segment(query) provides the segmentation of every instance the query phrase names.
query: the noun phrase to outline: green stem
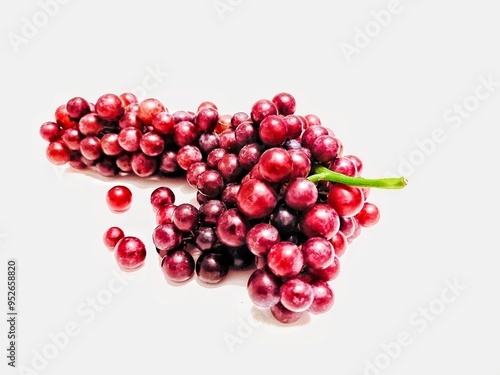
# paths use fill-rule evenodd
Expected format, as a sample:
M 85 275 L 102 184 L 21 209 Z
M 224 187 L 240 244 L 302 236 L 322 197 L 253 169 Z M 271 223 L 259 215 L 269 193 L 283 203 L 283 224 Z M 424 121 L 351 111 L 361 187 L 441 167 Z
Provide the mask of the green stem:
M 332 171 L 325 167 L 320 166 L 315 168 L 314 172 L 315 174 L 308 177 L 311 182 L 325 181 L 341 183 L 347 185 L 361 187 L 365 187 L 387 189 L 401 189 L 407 185 L 407 181 L 405 177 L 393 178 L 369 179 L 358 177 L 351 177 Z

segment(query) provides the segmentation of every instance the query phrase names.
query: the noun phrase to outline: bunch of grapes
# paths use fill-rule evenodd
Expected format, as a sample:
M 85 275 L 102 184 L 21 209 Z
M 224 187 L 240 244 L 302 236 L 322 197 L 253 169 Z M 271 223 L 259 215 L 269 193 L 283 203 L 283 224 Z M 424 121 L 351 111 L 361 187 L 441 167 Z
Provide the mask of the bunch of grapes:
M 218 283 L 233 269 L 237 270 L 255 268 L 247 283 L 248 296 L 260 308 L 268 308 L 277 320 L 284 323 L 296 322 L 306 311 L 316 314 L 327 312 L 333 305 L 334 295 L 330 285 L 339 273 L 339 260 L 351 242 L 359 236 L 362 228 L 376 225 L 380 215 L 377 206 L 368 201 L 370 187 L 396 189 L 406 186 L 405 178 L 375 179 L 362 179 L 363 162 L 355 155 L 344 155 L 342 142 L 314 115 L 297 116 L 295 98 L 287 93 L 276 94 L 271 100 L 263 99 L 254 103 L 249 112 L 239 112 L 232 115 L 220 115 L 215 104 L 204 101 L 195 112 L 181 111 L 170 114 L 163 104 L 155 99 L 147 99 L 139 103 L 134 95 L 127 93 L 119 96 L 108 94 L 101 96 L 94 105 L 81 98 L 74 98 L 57 108 L 55 122 L 46 122 L 41 126 L 40 135 L 48 141 L 47 158 L 56 165 L 68 164 L 79 169 L 93 167 L 104 176 L 131 173 L 141 176 L 184 174 L 188 184 L 197 190 L 198 208 L 188 203 L 176 205 L 174 193 L 166 186 L 158 187 L 151 195 L 151 204 L 156 214 L 157 225 L 151 238 L 161 259 L 161 267 L 166 277 L 173 282 L 185 282 L 195 274 L 204 283 Z

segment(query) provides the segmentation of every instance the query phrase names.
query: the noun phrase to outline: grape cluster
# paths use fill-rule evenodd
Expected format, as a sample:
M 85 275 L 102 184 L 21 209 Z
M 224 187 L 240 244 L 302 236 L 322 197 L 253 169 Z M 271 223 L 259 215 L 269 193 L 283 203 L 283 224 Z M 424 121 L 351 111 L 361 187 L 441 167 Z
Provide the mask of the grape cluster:
M 139 103 L 134 95 L 126 93 L 119 96 L 108 94 L 101 96 L 94 105 L 77 96 L 55 110 L 55 122 L 45 122 L 40 129 L 41 137 L 49 142 L 46 153 L 49 160 L 56 165 L 69 164 L 78 170 L 93 166 L 104 176 L 131 173 L 141 176 L 184 174 L 188 184 L 197 190 L 198 208 L 188 203 L 176 205 L 174 193 L 166 185 L 152 191 L 150 202 L 156 214 L 156 227 L 151 238 L 161 259 L 161 267 L 166 277 L 173 282 L 184 282 L 195 274 L 204 283 L 218 283 L 233 269 L 237 270 L 255 268 L 247 283 L 248 295 L 254 304 L 262 308 L 268 308 L 277 320 L 284 323 L 295 322 L 307 311 L 313 314 L 325 313 L 333 306 L 334 296 L 330 283 L 339 275 L 339 260 L 351 242 L 359 236 L 362 228 L 377 224 L 380 215 L 377 206 L 367 201 L 371 187 L 400 188 L 407 184 L 403 178 L 370 180 L 361 178 L 363 163 L 357 156 L 344 154 L 343 144 L 314 114 L 297 115 L 295 98 L 287 93 L 279 93 L 271 99 L 258 100 L 248 112 L 239 112 L 232 115 L 220 115 L 215 103 L 203 102 L 195 112 L 179 111 L 172 114 L 157 99 L 147 99 Z

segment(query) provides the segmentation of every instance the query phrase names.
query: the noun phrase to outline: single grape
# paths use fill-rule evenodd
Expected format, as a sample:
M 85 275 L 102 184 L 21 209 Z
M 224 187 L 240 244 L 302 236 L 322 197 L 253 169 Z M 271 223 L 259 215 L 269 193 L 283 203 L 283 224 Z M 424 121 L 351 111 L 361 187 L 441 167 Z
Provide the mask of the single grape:
M 231 127 L 236 129 L 240 124 L 244 122 L 251 121 L 250 117 L 247 113 L 243 112 L 238 112 L 234 114 L 231 119 Z
M 209 284 L 215 284 L 220 282 L 228 274 L 229 270 L 229 266 L 226 258 L 223 254 L 215 252 L 210 251 L 206 251 L 201 254 L 198 258 L 196 262 L 196 268 L 195 268 L 198 279 L 203 282 Z
M 360 158 L 354 155 L 345 155 L 345 159 L 346 158 L 350 160 L 355 164 L 357 172 L 357 176 L 361 176 L 363 169 L 363 164 Z
M 138 103 L 138 99 L 136 95 L 132 93 L 128 92 L 124 93 L 123 93 L 120 95 L 119 96 L 122 101 L 124 106 L 126 109 L 132 105 Z
M 195 122 L 199 129 L 204 132 L 213 132 L 216 128 L 219 116 L 218 112 L 216 109 L 209 107 L 205 107 L 198 112 L 196 116 Z
M 196 188 L 198 179 L 200 175 L 204 172 L 208 170 L 208 165 L 204 162 L 197 162 L 190 164 L 186 172 L 186 180 L 190 186 Z
M 309 272 L 316 278 L 322 280 L 326 282 L 332 281 L 337 278 L 340 272 L 340 263 L 338 257 L 335 256 L 333 261 L 330 265 L 323 269 L 309 269 Z
M 141 138 L 139 143 L 141 151 L 147 156 L 154 157 L 160 155 L 164 150 L 165 144 L 163 139 L 161 135 L 157 133 L 153 132 L 146 132 Z
M 340 258 L 345 252 L 348 246 L 348 242 L 346 237 L 343 232 L 339 231 L 331 238 L 330 242 L 333 247 L 335 255 Z
M 339 217 L 335 210 L 331 206 L 324 204 L 317 204 L 312 208 L 303 212 L 299 220 L 300 230 L 307 238 L 316 237 L 323 237 L 330 240 L 338 231 L 340 226 Z
M 216 234 L 220 241 L 224 244 L 231 247 L 237 247 L 245 244 L 245 239 L 250 227 L 248 220 L 241 212 L 236 209 L 228 209 L 220 215 L 216 225 Z
M 124 114 L 124 108 L 122 100 L 117 95 L 111 94 L 105 94 L 99 97 L 95 105 L 95 109 L 98 116 L 103 119 L 111 121 L 117 119 Z
M 163 207 L 169 205 L 173 205 L 175 202 L 175 195 L 173 191 L 168 187 L 162 186 L 154 189 L 150 196 L 150 203 L 155 213 L 159 211 Z
M 152 238 L 155 246 L 161 257 L 166 254 L 166 251 L 172 250 L 178 248 L 182 242 L 182 234 L 176 227 L 173 223 L 167 223 L 165 224 L 161 224 L 156 227 L 153 232 Z
M 54 122 L 46 122 L 41 125 L 41 126 L 39 131 L 40 135 L 44 140 L 48 142 L 52 142 L 58 140 L 61 134 L 61 132 L 60 128 L 58 124 Z
M 95 136 L 87 136 L 80 141 L 80 151 L 82 155 L 86 158 L 90 160 L 96 160 L 100 158 L 102 154 L 102 150 L 101 143 L 99 138 Z
M 140 149 L 140 141 L 142 137 L 142 132 L 138 129 L 134 127 L 126 127 L 119 132 L 118 137 L 118 143 L 125 151 L 130 152 L 134 152 Z
M 280 114 L 284 116 L 291 115 L 295 112 L 296 108 L 296 102 L 295 98 L 291 95 L 287 93 L 279 93 L 273 97 L 272 101 L 275 105 L 279 113 Z
M 198 210 L 191 204 L 186 203 L 180 205 L 174 210 L 173 215 L 173 222 L 177 229 L 183 232 L 190 232 L 194 230 L 198 225 L 198 218 L 199 220 Z
M 181 147 L 193 144 L 197 137 L 197 131 L 195 126 L 192 122 L 188 121 L 182 121 L 178 123 L 174 126 L 173 140 L 177 146 Z
M 124 151 L 122 147 L 120 145 L 118 140 L 119 136 L 118 134 L 114 133 L 107 133 L 102 136 L 101 141 L 101 147 L 104 154 L 110 156 L 115 156 L 119 155 Z
M 166 255 L 162 258 L 161 267 L 164 274 L 167 279 L 173 282 L 179 283 L 184 282 L 188 280 L 193 276 L 195 267 L 195 262 L 193 256 L 187 251 L 183 249 L 175 249 L 166 252 Z
M 158 167 L 158 158 L 148 156 L 141 152 L 137 152 L 132 155 L 131 160 L 131 164 L 132 170 L 137 176 L 142 177 L 148 177 L 153 175 L 156 171 Z
M 237 181 L 242 179 L 243 170 L 238 161 L 238 157 L 234 154 L 228 153 L 221 158 L 217 166 L 217 170 L 222 176 L 225 182 L 229 182 L 228 183 Z
M 292 209 L 284 205 L 278 205 L 273 211 L 270 216 L 270 224 L 277 228 L 281 237 L 284 238 L 297 231 L 298 219 L 296 212 Z
M 225 149 L 228 153 L 232 153 L 237 154 L 239 151 L 240 147 L 236 139 L 236 135 L 234 130 L 226 130 L 219 135 L 219 144 L 221 148 Z
M 216 226 L 218 219 L 223 212 L 226 211 L 226 206 L 219 200 L 210 200 L 200 206 L 199 211 L 199 217 L 200 221 L 203 225 L 212 226 Z
M 109 227 L 111 228 L 107 229 L 103 236 L 103 241 L 108 250 L 113 252 L 116 245 L 125 235 L 122 229 L 118 227 Z
M 124 271 L 130 272 L 135 271 L 141 268 L 144 264 L 146 256 L 146 249 L 144 243 L 136 237 L 128 236 L 121 239 L 116 245 L 114 250 L 115 258 L 120 268 Z
M 334 303 L 334 294 L 327 282 L 321 280 L 311 284 L 313 292 L 313 301 L 311 305 L 308 309 L 309 312 L 313 314 L 321 314 L 326 312 L 331 309 Z
M 146 125 L 151 125 L 155 116 L 159 113 L 166 111 L 166 109 L 162 103 L 158 99 L 149 98 L 142 101 L 139 105 L 138 109 L 137 114 L 142 123 Z
M 284 116 L 283 120 L 286 126 L 287 132 L 287 138 L 294 140 L 297 138 L 299 138 L 302 132 L 302 123 L 301 119 L 297 116 L 293 115 L 289 115 L 285 117 Z
M 282 148 L 270 148 L 263 153 L 258 164 L 260 173 L 263 179 L 269 182 L 282 182 L 288 179 L 291 175 L 293 170 L 292 163 L 292 159 L 288 151 Z
M 333 262 L 335 255 L 334 249 L 331 243 L 325 239 L 320 237 L 314 237 L 307 240 L 302 246 L 302 250 L 304 257 L 304 261 L 307 266 L 314 269 L 322 269 L 327 267 Z
M 197 183 L 197 187 L 200 192 L 204 195 L 209 198 L 214 198 L 220 195 L 224 188 L 224 181 L 222 175 L 218 172 L 214 170 L 207 170 L 199 175 Z
M 343 184 L 335 183 L 331 185 L 331 186 L 327 201 L 330 206 L 333 207 L 338 214 L 343 217 L 350 217 L 359 213 L 363 207 L 364 202 L 364 198 L 360 188 Z
M 155 114 L 153 118 L 151 123 L 155 132 L 164 136 L 169 136 L 173 134 L 175 123 L 174 117 L 169 113 L 165 111 L 162 111 Z
M 198 146 L 204 155 L 208 155 L 212 150 L 219 148 L 220 143 L 219 142 L 219 136 L 217 133 L 213 132 L 209 132 L 205 133 L 202 133 L 199 138 L 198 141 Z
M 366 202 L 356 217 L 358 221 L 360 226 L 365 227 L 369 227 L 377 224 L 380 218 L 380 213 L 378 207 L 372 203 Z
M 292 277 L 298 275 L 301 271 L 303 267 L 303 255 L 298 246 L 290 242 L 283 242 L 278 243 L 271 248 L 268 253 L 267 256 L 268 267 L 273 274 L 279 277 Z
M 227 208 L 236 208 L 237 206 L 237 196 L 241 187 L 241 185 L 237 183 L 231 183 L 227 184 L 223 191 L 221 195 L 221 200 Z
M 207 166 L 212 169 L 217 169 L 218 164 L 222 157 L 228 153 L 225 149 L 221 148 L 216 148 L 209 153 L 207 157 Z
M 255 179 L 250 179 L 242 184 L 237 195 L 237 204 L 240 211 L 245 214 L 248 218 L 253 219 L 263 218 L 269 215 L 275 207 L 277 203 L 277 197 L 275 191 L 266 182 Z
M 74 119 L 79 119 L 90 112 L 90 106 L 88 102 L 88 101 L 83 98 L 79 97 L 74 97 L 67 102 L 66 107 L 69 116 Z
M 57 124 L 63 129 L 72 128 L 77 127 L 78 123 L 76 120 L 71 119 L 67 111 L 66 105 L 64 104 L 63 104 L 56 109 L 55 114 L 55 119 Z
M 285 282 L 280 288 L 280 303 L 286 308 L 291 311 L 296 312 L 301 312 L 305 311 L 312 305 L 314 298 L 314 293 L 311 285 L 305 282 L 298 278 L 294 278 Z
M 259 127 L 259 136 L 263 144 L 269 147 L 278 146 L 282 144 L 286 139 L 288 134 L 287 130 L 287 126 L 283 119 L 278 116 L 271 115 L 263 119 Z
M 187 170 L 189 167 L 191 165 L 198 162 L 201 162 L 203 158 L 200 150 L 196 146 L 192 145 L 186 145 L 181 147 L 177 153 L 177 163 L 183 170 Z
M 284 307 L 281 303 L 278 303 L 272 306 L 271 305 L 270 311 L 274 318 L 278 321 L 285 324 L 291 324 L 296 322 L 301 318 L 304 313 L 302 312 L 295 312 L 291 311 Z
M 173 212 L 177 206 L 173 204 L 171 204 L 167 205 L 161 206 L 156 213 L 156 223 L 157 225 L 162 224 L 172 223 L 173 216 Z
M 310 172 L 311 168 L 311 163 L 310 158 L 304 150 L 307 150 L 302 148 L 298 149 L 287 150 L 291 158 L 292 164 L 292 172 L 289 178 L 292 179 L 300 177 L 304 178 L 308 176 Z
M 159 170 L 163 173 L 167 174 L 171 174 L 179 170 L 180 168 L 177 162 L 177 152 L 173 150 L 165 150 L 161 155 L 159 158 Z
M 291 181 L 288 185 L 285 192 L 285 202 L 289 207 L 298 211 L 303 211 L 311 208 L 316 204 L 318 197 L 318 191 L 315 184 L 305 178 L 300 177 Z
M 337 138 L 333 137 L 329 135 L 323 135 L 316 138 L 311 149 L 312 154 L 314 158 L 320 162 L 324 163 L 328 163 L 334 160 L 338 156 L 340 147 Z
M 279 303 L 280 297 L 280 282 L 278 278 L 264 269 L 256 269 L 249 278 L 247 284 L 247 292 L 252 302 L 257 306 L 263 308 L 268 308 Z
M 80 149 L 80 142 L 82 138 L 82 136 L 80 132 L 75 128 L 68 128 L 70 129 L 65 129 L 62 134 L 61 138 L 64 143 L 70 150 L 75 151 L 79 151 Z
M 126 211 L 130 209 L 132 201 L 132 192 L 128 187 L 120 185 L 116 185 L 109 189 L 106 195 L 106 201 L 109 208 L 112 212 L 117 213 L 121 213 Z
M 249 171 L 259 162 L 263 147 L 256 143 L 251 143 L 243 146 L 239 152 L 238 157 L 238 161 L 240 165 L 243 169 Z
M 246 238 L 246 243 L 250 251 L 257 256 L 265 256 L 269 251 L 272 247 L 280 242 L 280 236 L 278 230 L 270 224 L 264 223 L 259 223 L 251 228 L 248 232 Z
M 328 131 L 325 127 L 318 125 L 314 125 L 309 127 L 303 132 L 302 137 L 302 145 L 306 148 L 312 150 L 314 142 L 315 142 L 317 138 L 324 135 L 328 135 Z
M 251 117 L 254 122 L 258 124 L 266 117 L 272 115 L 277 115 L 278 111 L 275 104 L 271 101 L 266 99 L 262 99 L 253 104 L 251 111 Z
M 217 238 L 214 227 L 202 226 L 194 231 L 194 236 L 193 241 L 195 245 L 199 250 L 204 251 L 213 249 L 217 243 Z

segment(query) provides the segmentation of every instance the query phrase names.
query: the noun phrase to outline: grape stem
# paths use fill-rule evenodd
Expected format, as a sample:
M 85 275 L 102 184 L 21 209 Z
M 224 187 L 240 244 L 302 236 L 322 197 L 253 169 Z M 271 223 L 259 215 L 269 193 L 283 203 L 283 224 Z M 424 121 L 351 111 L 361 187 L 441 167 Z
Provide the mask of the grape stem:
M 352 177 L 332 171 L 327 168 L 322 166 L 319 166 L 314 169 L 314 174 L 308 177 L 309 181 L 316 183 L 319 181 L 326 181 L 340 183 L 351 186 L 387 189 L 402 189 L 407 185 L 407 181 L 405 177 L 391 178 L 369 179 L 358 177 Z

